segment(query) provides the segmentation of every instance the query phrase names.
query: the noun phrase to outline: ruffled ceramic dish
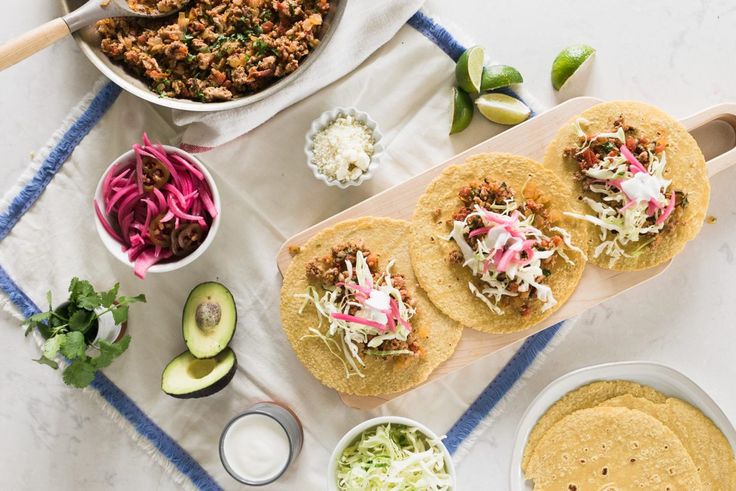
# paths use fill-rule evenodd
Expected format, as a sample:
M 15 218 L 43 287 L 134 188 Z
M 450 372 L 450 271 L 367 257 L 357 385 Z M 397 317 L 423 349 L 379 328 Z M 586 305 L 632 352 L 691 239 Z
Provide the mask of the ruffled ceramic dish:
M 316 178 L 329 186 L 334 186 L 343 189 L 353 186 L 357 186 L 370 179 L 379 165 L 383 149 L 381 133 L 376 122 L 366 113 L 351 107 L 349 108 L 337 108 L 323 113 L 313 121 L 307 134 L 304 148 L 307 159 L 307 164 Z M 373 145 L 373 152 L 367 169 L 356 179 L 343 181 L 330 178 L 321 172 L 314 162 L 314 138 L 319 132 L 327 127 L 340 116 L 350 116 L 363 124 L 372 131 Z

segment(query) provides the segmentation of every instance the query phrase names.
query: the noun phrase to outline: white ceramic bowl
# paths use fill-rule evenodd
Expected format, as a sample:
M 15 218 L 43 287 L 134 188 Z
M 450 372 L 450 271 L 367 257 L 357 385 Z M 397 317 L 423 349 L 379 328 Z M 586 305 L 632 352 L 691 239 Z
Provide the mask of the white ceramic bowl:
M 178 148 L 166 145 L 162 147 L 169 153 L 177 154 L 191 163 L 203 173 L 212 193 L 213 203 L 218 213 L 213 220 L 210 228 L 203 242 L 190 254 L 178 260 L 155 264 L 148 269 L 148 273 L 162 273 L 177 270 L 193 262 L 204 253 L 213 241 L 220 225 L 222 210 L 219 192 L 214 179 L 202 162 L 191 154 Z M 134 264 L 128 260 L 127 254 L 122 251 L 121 244 L 106 231 L 96 213 L 94 212 L 96 229 L 100 238 L 107 249 L 116 259 L 133 268 Z M 95 193 L 95 200 L 102 205 L 102 187 L 105 176 L 116 168 L 127 164 L 135 159 L 135 151 L 131 149 L 113 161 L 100 178 Z M 101 211 L 109 219 L 102 206 Z
M 511 461 L 509 487 L 510 491 L 532 491 L 532 486 L 525 480 L 521 467 L 521 463 L 525 447 L 530 433 L 539 418 L 546 412 L 548 408 L 567 393 L 591 382 L 602 380 L 628 380 L 652 387 L 666 395 L 679 398 L 691 404 L 712 420 L 715 425 L 722 431 L 732 447 L 736 448 L 736 431 L 727 417 L 711 398 L 694 382 L 681 373 L 667 366 L 652 362 L 643 362 L 631 361 L 610 363 L 583 368 L 564 375 L 547 386 L 534 400 L 524 414 L 519 425 Z
M 349 108 L 337 108 L 323 113 L 316 119 L 312 123 L 309 130 L 306 135 L 305 149 L 305 153 L 307 157 L 307 164 L 312 171 L 315 177 L 329 186 L 334 186 L 345 189 L 351 186 L 357 186 L 372 177 L 375 170 L 379 165 L 383 147 L 381 142 L 382 136 L 376 122 L 366 113 L 351 107 Z M 373 153 L 367 170 L 356 179 L 344 182 L 330 179 L 319 171 L 318 167 L 313 162 L 314 157 L 313 150 L 313 141 L 316 134 L 327 126 L 340 116 L 348 116 L 352 116 L 354 119 L 363 123 L 371 130 L 374 141 L 374 146 Z
M 336 478 L 337 470 L 337 461 L 347 447 L 363 432 L 373 427 L 389 423 L 394 424 L 398 424 L 417 428 L 430 439 L 438 443 L 444 454 L 445 465 L 452 482 L 451 491 L 456 490 L 456 473 L 450 453 L 437 435 L 423 424 L 408 418 L 393 416 L 384 416 L 371 419 L 357 425 L 343 436 L 337 444 L 330 458 L 327 475 L 327 485 L 328 491 L 338 491 Z

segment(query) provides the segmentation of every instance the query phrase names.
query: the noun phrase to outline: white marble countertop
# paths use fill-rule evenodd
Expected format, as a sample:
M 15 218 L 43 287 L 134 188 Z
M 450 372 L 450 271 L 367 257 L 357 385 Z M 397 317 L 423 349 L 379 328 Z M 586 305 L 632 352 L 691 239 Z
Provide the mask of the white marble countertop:
M 584 0 L 556 2 L 555 8 L 540 0 L 529 2 L 467 0 L 463 2 L 432 2 L 430 10 L 447 26 L 488 49 L 494 59 L 516 66 L 524 75 L 526 87 L 547 107 L 560 101 L 549 85 L 549 68 L 556 53 L 566 45 L 585 41 L 599 50 L 583 93 L 607 99 L 626 98 L 646 100 L 681 118 L 707 106 L 736 99 L 736 67 L 732 61 L 736 47 L 736 6 L 727 0 L 705 2 L 633 1 L 595 6 Z M 736 419 L 736 394 L 733 390 L 736 369 L 729 358 L 736 339 L 732 321 L 736 316 L 732 278 L 736 272 L 733 251 L 736 245 L 736 195 L 727 189 L 736 183 L 736 172 L 727 171 L 713 184 L 711 213 L 719 219 L 714 225 L 706 225 L 696 244 L 689 246 L 664 275 L 583 315 L 558 348 L 552 352 L 540 369 L 507 404 L 503 413 L 458 466 L 460 489 L 506 489 L 509 455 L 519 417 L 536 393 L 553 379 L 577 367 L 608 361 L 634 359 L 659 361 L 679 369 L 702 386 L 732 419 Z M 3 325 L 0 332 L 3 402 L 0 406 L 0 469 L 5 489 L 177 489 L 168 476 L 103 414 L 96 404 L 61 385 L 57 374 L 47 370 L 25 370 L 36 349 L 23 339 L 16 325 Z M 4 118 L 0 119 L 0 150 L 4 156 L 0 192 L 7 190 L 24 169 L 32 152 L 41 147 L 99 75 L 68 39 L 0 75 L 0 91 Z M 6 13 L 0 21 L 0 39 L 6 39 L 60 14 L 58 3 L 44 0 L 4 0 Z

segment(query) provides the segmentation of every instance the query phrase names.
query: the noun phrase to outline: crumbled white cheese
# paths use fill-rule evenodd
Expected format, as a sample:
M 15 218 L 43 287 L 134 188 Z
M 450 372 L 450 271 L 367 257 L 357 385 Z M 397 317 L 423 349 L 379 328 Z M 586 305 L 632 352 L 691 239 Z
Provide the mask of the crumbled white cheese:
M 337 118 L 325 128 L 321 130 L 313 137 L 313 158 L 312 163 L 317 166 L 318 170 L 331 180 L 346 181 L 355 180 L 368 169 L 374 149 L 374 141 L 371 130 L 362 122 L 355 120 L 351 115 L 345 115 Z

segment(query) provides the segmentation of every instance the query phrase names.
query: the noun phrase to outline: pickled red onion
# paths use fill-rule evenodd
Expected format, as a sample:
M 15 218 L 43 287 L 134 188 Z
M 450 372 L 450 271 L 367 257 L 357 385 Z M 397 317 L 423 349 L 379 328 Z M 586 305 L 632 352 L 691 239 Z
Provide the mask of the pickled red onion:
M 360 317 L 348 314 L 334 312 L 329 315 L 335 319 L 360 324 L 375 328 L 383 333 L 386 329 L 386 326 L 378 322 L 367 319 Z
M 629 163 L 633 174 L 640 172 L 648 173 L 647 169 L 640 163 L 624 143 L 619 149 L 622 155 L 626 158 Z
M 673 211 L 675 206 L 676 200 L 675 192 L 673 191 L 670 196 L 669 202 L 667 206 L 659 217 L 656 221 L 657 225 L 664 223 Z
M 135 158 L 129 162 L 115 167 L 103 178 L 101 203 L 94 199 L 95 213 L 107 233 L 120 244 L 131 262 L 135 262 L 134 273 L 140 278 L 144 278 L 151 265 L 174 257 L 173 252 L 169 248 L 153 242 L 148 229 L 157 216 L 159 223 L 166 223 L 174 219 L 174 229 L 197 222 L 205 233 L 217 215 L 217 211 L 212 199 L 212 192 L 201 171 L 183 156 L 168 152 L 161 146 L 154 146 L 144 133 L 143 145 L 133 144 Z M 143 188 L 143 158 L 153 158 L 167 168 L 170 176 L 169 181 L 160 189 L 154 187 L 147 191 Z M 201 214 L 205 209 L 210 218 Z

